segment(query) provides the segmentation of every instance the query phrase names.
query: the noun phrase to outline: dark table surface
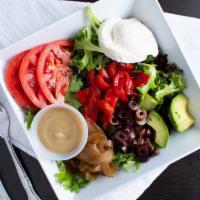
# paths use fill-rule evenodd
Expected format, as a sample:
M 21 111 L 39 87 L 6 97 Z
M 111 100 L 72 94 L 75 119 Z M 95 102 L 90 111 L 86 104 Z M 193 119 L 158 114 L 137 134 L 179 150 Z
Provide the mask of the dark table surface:
M 144 193 L 139 199 L 142 200 L 200 200 L 200 151 L 198 151 L 173 164 L 164 171 Z M 23 200 L 27 199 L 26 195 L 21 185 L 10 157 L 6 147 L 2 139 L 0 139 L 0 176 L 6 188 L 10 195 L 13 200 Z M 48 182 L 41 168 L 36 159 L 34 159 L 23 152 L 17 149 L 17 152 L 29 174 L 37 192 L 39 193 L 43 200 L 52 200 L 57 199 Z M 200 18 L 200 0 L 160 0 L 161 5 L 165 11 L 172 13 L 183 15 L 196 17 Z

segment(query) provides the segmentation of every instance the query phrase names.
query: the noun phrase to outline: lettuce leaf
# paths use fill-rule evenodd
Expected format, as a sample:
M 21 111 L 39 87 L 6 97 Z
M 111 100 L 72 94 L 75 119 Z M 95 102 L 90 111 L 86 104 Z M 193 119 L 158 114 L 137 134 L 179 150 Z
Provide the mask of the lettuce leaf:
M 73 192 L 78 193 L 82 188 L 86 187 L 89 183 L 90 182 L 86 180 L 82 177 L 78 175 L 74 175 L 70 174 L 70 173 L 66 168 L 63 162 L 61 161 L 57 161 L 57 165 L 59 170 L 55 175 L 55 177 L 58 183 L 62 185 L 65 189 L 70 191 Z
M 181 93 L 186 87 L 186 83 L 184 79 L 182 74 L 177 73 L 173 73 L 168 77 L 167 78 L 162 74 L 164 73 L 159 73 L 156 82 L 156 87 L 153 93 L 155 98 L 161 102 L 162 102 L 164 97 L 167 96 L 172 95 L 176 93 Z
M 77 76 L 73 76 L 70 82 L 70 84 L 66 95 L 65 96 L 65 102 L 69 103 L 71 105 L 77 109 L 80 109 L 81 105 L 77 98 L 76 97 L 76 92 L 77 92 L 82 88 L 83 84 L 84 83 L 80 80 L 82 79 L 77 78 Z
M 156 87 L 155 82 L 157 70 L 156 69 L 156 65 L 154 64 L 150 64 L 142 63 L 140 64 L 139 65 L 139 70 L 142 71 L 150 76 L 147 84 L 136 89 L 138 89 L 138 90 L 142 96 L 142 98 L 147 94 L 149 90 L 154 88 Z
M 36 114 L 36 113 L 31 110 L 26 110 L 25 115 L 25 122 L 27 129 L 30 129 L 33 119 Z
M 113 160 L 113 164 L 121 166 L 127 173 L 132 167 L 135 167 L 136 170 L 139 170 L 140 166 L 140 164 L 135 158 L 134 154 L 130 153 L 118 153 Z
M 71 61 L 70 65 L 77 68 L 79 73 L 85 69 L 88 70 L 95 69 L 99 70 L 102 67 L 107 63 L 109 62 L 109 59 L 104 55 L 102 50 L 99 46 L 98 39 L 98 34 L 99 28 L 102 22 L 98 19 L 96 17 L 93 12 L 91 8 L 87 7 L 86 9 L 86 13 L 90 23 L 90 26 L 83 27 L 76 35 L 75 37 L 74 52 L 74 56 Z

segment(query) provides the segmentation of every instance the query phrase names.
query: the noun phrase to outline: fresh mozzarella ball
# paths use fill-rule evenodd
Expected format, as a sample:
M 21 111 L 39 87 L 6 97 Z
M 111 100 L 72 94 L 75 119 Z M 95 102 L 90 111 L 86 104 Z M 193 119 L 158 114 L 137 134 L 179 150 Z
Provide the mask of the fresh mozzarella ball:
M 99 40 L 99 44 L 103 51 L 106 56 L 110 58 L 119 62 L 128 63 L 132 63 L 141 62 L 145 60 L 148 55 L 158 56 L 158 46 L 154 36 L 150 30 L 140 22 L 137 20 L 132 18 L 130 19 L 123 19 L 116 17 L 107 20 L 100 26 L 99 35 L 98 33 Z

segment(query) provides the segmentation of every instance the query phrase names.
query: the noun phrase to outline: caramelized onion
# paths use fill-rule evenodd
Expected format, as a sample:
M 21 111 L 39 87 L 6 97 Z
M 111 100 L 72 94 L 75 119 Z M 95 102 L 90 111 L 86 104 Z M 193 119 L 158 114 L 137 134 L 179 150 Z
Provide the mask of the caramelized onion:
M 102 167 L 102 174 L 106 176 L 111 177 L 116 173 L 118 169 L 116 165 L 113 165 L 111 162 L 110 164 L 106 163 L 107 164 L 103 164 Z
M 87 143 L 85 147 L 82 151 L 75 159 L 79 161 L 79 163 L 76 162 L 77 165 L 73 167 L 78 167 L 79 171 L 84 178 L 88 180 L 94 179 L 96 174 L 102 174 L 106 176 L 113 176 L 116 172 L 117 171 L 117 167 L 111 163 L 114 157 L 113 145 L 111 140 L 108 140 L 102 129 L 99 128 L 94 122 L 89 119 L 87 119 L 89 134 Z M 71 164 L 70 165 L 74 164 L 74 159 L 71 160 L 67 162 Z

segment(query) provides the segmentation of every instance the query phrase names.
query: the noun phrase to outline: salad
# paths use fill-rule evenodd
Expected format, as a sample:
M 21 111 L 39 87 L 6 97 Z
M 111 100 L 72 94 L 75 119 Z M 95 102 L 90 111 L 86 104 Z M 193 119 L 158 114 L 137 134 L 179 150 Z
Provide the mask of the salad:
M 56 179 L 64 188 L 73 192 L 78 192 L 92 180 L 96 179 L 98 175 L 112 177 L 121 168 L 128 172 L 131 168 L 139 169 L 142 162 L 146 162 L 152 157 L 159 154 L 159 149 L 167 146 L 168 140 L 172 131 L 184 132 L 192 126 L 195 120 L 188 108 L 189 100 L 183 93 L 186 87 L 186 82 L 184 78 L 184 73 L 176 64 L 168 62 L 167 55 L 161 53 L 153 33 L 143 24 L 135 19 L 122 19 L 118 17 L 109 18 L 104 21 L 97 19 L 89 6 L 86 11 L 90 25 L 84 27 L 76 34 L 74 39 L 67 39 L 59 40 L 38 46 L 20 53 L 10 60 L 5 72 L 5 80 L 9 91 L 18 105 L 25 109 L 25 121 L 27 128 L 31 127 L 32 120 L 39 110 L 50 104 L 59 103 L 68 103 L 80 111 L 86 119 L 88 127 L 88 139 L 84 148 L 78 156 L 66 161 L 57 161 L 58 171 L 55 175 Z

